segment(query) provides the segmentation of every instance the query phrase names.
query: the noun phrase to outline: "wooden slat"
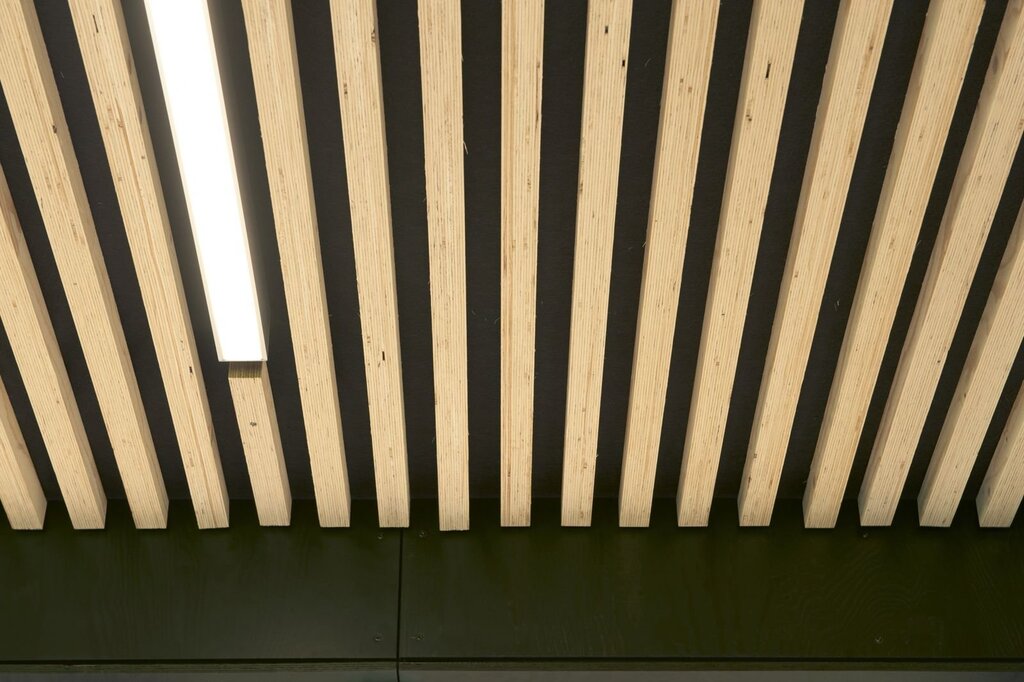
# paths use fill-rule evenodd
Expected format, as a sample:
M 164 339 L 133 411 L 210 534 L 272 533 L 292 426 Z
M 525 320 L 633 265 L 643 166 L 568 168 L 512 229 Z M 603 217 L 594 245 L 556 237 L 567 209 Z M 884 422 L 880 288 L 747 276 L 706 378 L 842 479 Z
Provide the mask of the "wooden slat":
M 350 494 L 338 391 L 307 142 L 303 103 L 298 68 L 290 0 L 244 0 L 243 7 L 283 278 L 293 350 L 319 520 L 322 526 L 348 526 L 350 521 Z
M 0 168 L 0 271 L 5 279 L 0 289 L 0 316 L 16 361 L 44 443 L 71 519 L 75 528 L 102 528 L 105 520 L 106 500 L 91 449 L 55 335 L 2 168 Z
M 136 525 L 142 528 L 157 528 L 166 526 L 167 498 L 152 439 L 99 243 L 35 9 L 28 0 L 1 0 L 0 5 L 0 77 L 74 321 Z M 97 493 L 92 493 L 94 507 L 99 511 Z M 93 486 L 83 480 L 78 486 Z
M 641 286 L 619 496 L 619 523 L 623 526 L 645 526 L 649 523 L 683 266 L 719 8 L 719 0 L 674 0 L 671 15 L 647 235 Z
M 228 522 L 228 499 L 203 376 L 184 293 L 161 185 L 120 2 L 113 0 L 72 0 L 70 7 L 130 247 L 172 419 L 198 524 L 202 528 L 225 527 Z
M 538 228 L 544 0 L 521 0 L 502 2 L 501 248 L 501 522 L 507 526 L 526 526 L 530 524 L 532 466 L 536 285 Z
M 2 380 L 0 380 L 0 502 L 13 529 L 42 529 L 47 503 L 26 446 L 24 439 Z
M 55 335 L 2 168 L 0 168 L 0 271 L 5 279 L 0 289 L 0 316 L 17 364 L 43 440 L 74 528 L 87 529 L 102 528 L 105 520 L 106 500 L 91 449 Z
M 874 445 L 859 497 L 861 525 L 890 525 L 955 331 L 1024 129 L 1024 0 L 1015 0 L 1008 6 L 946 209 Z M 936 501 L 938 508 L 923 510 L 922 521 L 930 525 L 945 525 L 952 512 L 947 502 Z
M 905 281 L 984 5 L 983 0 L 936 0 L 930 5 L 893 147 L 820 433 L 803 501 L 805 522 L 808 527 L 834 527 L 888 338 Z
M 893 0 L 870 1 L 844 0 L 838 14 L 800 197 L 764 371 L 738 499 L 740 525 L 769 525 L 824 291 L 857 154 Z
M 424 148 L 428 222 L 434 379 L 439 522 L 441 530 L 464 530 L 469 528 L 469 474 L 465 227 L 463 115 L 462 90 L 461 11 L 457 0 L 420 0 L 418 4 L 424 132 Z
M 1024 496 L 1024 391 L 1020 391 L 1017 397 L 978 494 L 976 502 L 979 524 L 984 527 L 1010 527 Z
M 803 9 L 803 0 L 757 0 L 752 13 L 715 250 L 677 494 L 678 525 L 685 526 L 706 526 L 714 489 L 758 247 Z
M 259 521 L 263 526 L 287 526 L 290 522 L 292 501 L 269 377 L 266 363 L 243 363 L 233 362 L 228 365 L 228 378 Z
M 409 489 L 393 240 L 376 10 L 374 0 L 331 0 L 331 6 L 357 280 L 379 517 L 380 525 L 387 527 L 403 527 L 409 524 Z
M 591 523 L 606 337 L 624 106 L 632 6 L 632 0 L 593 0 L 588 7 L 587 30 L 577 203 L 575 251 L 563 464 L 561 522 L 568 526 L 587 526 Z
M 1015 358 L 1024 338 L 1024 209 L 1021 209 L 985 309 L 918 497 L 919 518 L 923 526 L 949 526 L 955 513 Z

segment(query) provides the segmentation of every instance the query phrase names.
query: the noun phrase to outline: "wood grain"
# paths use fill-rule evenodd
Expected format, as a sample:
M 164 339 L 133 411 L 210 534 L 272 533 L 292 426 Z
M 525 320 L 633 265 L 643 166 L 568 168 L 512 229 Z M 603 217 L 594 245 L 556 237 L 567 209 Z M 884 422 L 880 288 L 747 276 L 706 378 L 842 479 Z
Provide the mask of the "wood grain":
M 142 528 L 157 528 L 166 526 L 167 497 L 152 438 L 75 155 L 35 10 L 29 0 L 3 0 L 0 4 L 0 78 L 64 288 L 135 523 Z M 82 521 L 95 526 L 102 521 L 99 483 L 80 480 L 75 486 L 80 490 L 89 489 L 91 519 Z M 79 476 L 92 477 L 87 464 L 78 460 Z
M 861 525 L 890 525 L 952 340 L 1024 129 L 1024 0 L 1014 0 L 1007 8 L 957 172 L 894 379 L 859 496 Z M 933 499 L 937 507 L 925 509 L 921 519 L 929 525 L 947 525 L 953 513 L 948 500 Z
M 461 21 L 461 10 L 457 0 L 420 0 L 418 6 L 424 133 L 424 150 L 429 246 L 432 339 L 433 353 L 439 522 L 441 530 L 465 530 L 469 528 L 469 474 L 466 282 L 466 259 Z
M 280 261 L 301 405 L 320 525 L 329 528 L 350 525 L 350 492 L 332 342 L 309 157 L 307 136 L 290 0 L 242 0 Z
M 229 503 L 204 381 L 168 219 L 164 197 L 121 6 L 116 0 L 71 0 L 70 7 L 130 247 L 182 461 L 198 523 L 201 528 L 225 527 L 229 521 Z
M 863 130 L 893 0 L 870 2 L 843 0 L 838 13 L 818 109 L 764 370 L 738 498 L 740 525 L 762 526 L 769 524 L 810 352 L 817 320 Z
M 374 0 L 331 0 L 331 8 L 359 301 L 379 518 L 380 526 L 403 527 L 409 524 L 409 487 L 392 225 L 376 10 Z
M 803 500 L 805 524 L 809 527 L 834 527 L 838 514 L 893 321 L 910 264 L 983 9 L 983 0 L 936 0 L 930 5 L 885 177 L 812 464 Z
M 598 439 L 616 212 L 616 208 L 632 8 L 632 0 L 593 0 L 588 6 L 575 245 L 563 463 L 561 522 L 567 526 L 589 526 L 591 521 Z
M 228 381 L 233 401 L 256 508 L 260 524 L 264 526 L 287 526 L 290 522 L 292 501 L 271 387 L 266 363 L 247 363 L 233 362 L 228 364 Z
M 4 286 L 0 288 L 0 316 L 51 463 L 74 528 L 102 528 L 105 522 L 106 500 L 76 400 L 67 373 L 4 173 L 0 167 L 0 272 L 4 273 Z M 17 438 L 11 435 L 12 450 L 17 451 Z
M 0 502 L 12 528 L 20 530 L 42 529 L 47 503 L 3 382 L 0 379 Z
M 649 524 L 683 267 L 719 9 L 719 0 L 674 0 L 670 23 L 642 278 L 619 494 L 619 523 L 623 526 L 645 526 Z
M 526 526 L 530 524 L 533 431 L 538 223 L 541 139 L 541 112 L 544 0 L 520 0 L 502 3 L 501 237 L 501 520 L 505 526 Z
M 706 526 L 718 468 L 762 226 L 803 9 L 803 0 L 756 0 L 752 14 L 715 249 L 677 494 L 678 525 L 683 526 Z
M 1010 528 L 1024 495 L 1024 391 L 1020 391 L 1017 396 L 1009 417 L 979 491 L 976 501 L 979 524 L 983 527 Z
M 1022 209 L 1013 230 L 941 432 L 930 462 L 918 499 L 919 520 L 922 526 L 950 526 L 1012 366 L 1024 337 L 1024 209 Z

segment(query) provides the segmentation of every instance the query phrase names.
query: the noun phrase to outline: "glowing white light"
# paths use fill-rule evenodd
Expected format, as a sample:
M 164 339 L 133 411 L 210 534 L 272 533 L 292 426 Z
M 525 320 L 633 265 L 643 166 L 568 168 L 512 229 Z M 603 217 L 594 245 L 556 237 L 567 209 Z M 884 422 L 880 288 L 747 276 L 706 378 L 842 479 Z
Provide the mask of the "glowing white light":
M 146 0 L 145 5 L 189 213 L 219 358 L 223 361 L 262 361 L 267 358 L 245 223 L 208 8 L 206 0 Z

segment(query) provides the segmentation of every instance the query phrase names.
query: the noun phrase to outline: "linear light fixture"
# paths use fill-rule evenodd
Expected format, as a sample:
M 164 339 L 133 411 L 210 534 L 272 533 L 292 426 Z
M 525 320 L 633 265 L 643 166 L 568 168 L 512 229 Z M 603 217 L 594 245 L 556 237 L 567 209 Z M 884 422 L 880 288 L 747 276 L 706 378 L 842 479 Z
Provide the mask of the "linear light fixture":
M 145 5 L 195 242 L 219 359 L 223 361 L 266 361 L 266 350 L 235 164 L 214 43 L 207 0 L 146 0 Z

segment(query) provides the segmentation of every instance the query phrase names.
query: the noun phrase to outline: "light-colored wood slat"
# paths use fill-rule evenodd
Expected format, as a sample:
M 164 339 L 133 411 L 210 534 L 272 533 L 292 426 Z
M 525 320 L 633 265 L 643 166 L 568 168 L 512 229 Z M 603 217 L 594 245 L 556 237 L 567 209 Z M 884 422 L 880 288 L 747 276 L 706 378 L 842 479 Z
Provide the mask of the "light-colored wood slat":
M 671 15 L 661 106 L 636 333 L 620 485 L 619 522 L 621 526 L 641 527 L 649 525 L 683 266 L 719 9 L 719 0 L 674 0 Z
M 140 528 L 166 527 L 167 497 L 156 453 L 98 239 L 34 6 L 27 0 L 1 0 L 0 5 L 0 77 L 64 288 L 135 523 Z
M 409 522 L 409 488 L 392 225 L 376 10 L 374 0 L 331 0 L 331 6 L 352 227 L 377 495 L 379 522 L 384 527 L 406 527 Z
M 888 338 L 910 264 L 983 9 L 983 0 L 936 0 L 930 5 L 897 131 L 821 429 L 803 501 L 805 526 L 810 527 L 831 527 L 835 525 Z
M 420 0 L 418 4 L 424 132 L 424 145 L 428 224 L 434 379 L 439 522 L 441 530 L 465 530 L 469 528 L 469 472 L 465 225 L 461 26 L 461 12 L 458 0 Z
M 47 503 L 30 457 L 19 425 L 17 421 L 5 387 L 0 379 L 0 502 L 12 528 L 21 530 L 42 529 Z
M 757 0 L 752 13 L 716 243 L 677 494 L 678 523 L 682 526 L 706 526 L 720 457 L 758 247 L 803 9 L 803 0 Z
M 162 189 L 121 6 L 116 0 L 72 0 L 70 7 L 134 263 L 196 517 L 200 528 L 225 527 L 228 523 L 228 499 L 203 376 L 184 293 Z
M 887 401 L 859 497 L 861 525 L 889 525 L 895 513 L 934 393 L 1017 149 L 1024 126 L 1024 0 L 1016 0 L 1008 6 L 946 209 L 894 380 Z M 926 509 L 920 520 L 928 525 L 945 525 L 953 510 L 936 499 L 937 509 Z
M 299 390 L 319 519 L 322 526 L 348 526 L 350 521 L 350 493 L 332 343 L 311 174 L 302 95 L 299 76 L 290 0 L 244 0 L 243 6 L 270 192 L 274 215 Z
M 927 526 L 949 526 L 956 511 L 1011 368 L 1024 337 L 1024 209 L 1021 209 L 971 348 L 918 497 L 920 524 Z
M 2 168 L 0 168 L 0 271 L 3 275 L 3 284 L 0 288 L 0 316 L 21 375 L 73 526 L 80 529 L 102 528 L 105 520 L 106 501 L 92 452 L 23 234 Z
M 502 4 L 501 238 L 501 524 L 507 526 L 526 526 L 530 525 L 532 462 L 536 308 L 536 289 L 540 163 L 544 0 L 505 0 Z
M 572 304 L 563 460 L 561 522 L 567 526 L 589 526 L 591 522 L 600 412 L 616 212 L 616 206 L 632 7 L 632 0 L 595 0 L 588 5 L 587 32 L 578 185 Z
M 1020 391 L 1017 397 L 978 494 L 976 501 L 979 523 L 983 527 L 1010 527 L 1024 496 L 1024 391 Z
M 872 1 L 844 0 L 840 7 L 834 32 L 798 207 L 763 375 L 738 500 L 740 524 L 751 526 L 769 525 L 827 278 L 858 150 L 893 0 Z
M 228 378 L 259 521 L 262 526 L 287 526 L 290 522 L 292 501 L 269 377 L 266 363 L 246 363 L 234 362 L 228 364 Z

